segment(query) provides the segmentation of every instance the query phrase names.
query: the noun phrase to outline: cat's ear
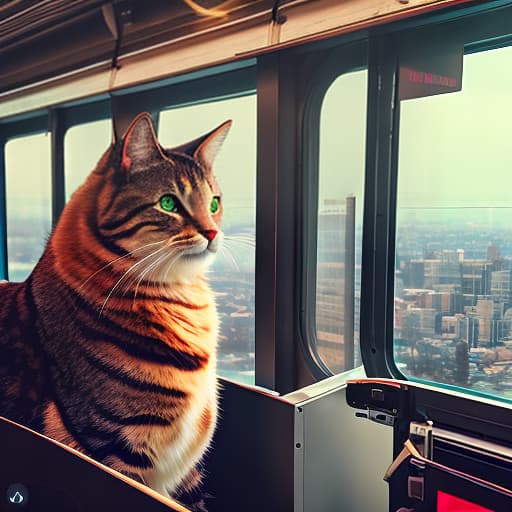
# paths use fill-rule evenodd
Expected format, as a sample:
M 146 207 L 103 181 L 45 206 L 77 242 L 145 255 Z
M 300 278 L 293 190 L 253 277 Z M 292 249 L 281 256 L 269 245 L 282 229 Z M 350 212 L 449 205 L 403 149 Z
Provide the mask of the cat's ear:
M 229 131 L 232 124 L 232 120 L 228 120 L 210 132 L 196 139 L 171 150 L 173 152 L 177 152 L 184 153 L 198 160 L 206 170 L 211 170 L 214 161 Z
M 162 150 L 158 142 L 150 114 L 144 112 L 138 115 L 132 122 L 126 131 L 122 139 L 121 168 L 126 173 L 133 174 L 146 169 L 164 158 Z

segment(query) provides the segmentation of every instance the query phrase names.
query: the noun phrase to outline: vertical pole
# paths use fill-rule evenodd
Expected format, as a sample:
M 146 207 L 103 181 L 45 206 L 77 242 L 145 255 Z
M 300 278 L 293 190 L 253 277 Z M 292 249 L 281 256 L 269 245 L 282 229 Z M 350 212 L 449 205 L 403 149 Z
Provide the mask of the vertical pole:
M 274 54 L 261 57 L 258 67 L 258 130 L 256 234 L 256 276 L 255 321 L 256 353 L 255 358 L 256 384 L 285 393 L 290 392 L 295 386 L 294 364 L 295 360 L 296 319 L 295 315 L 297 242 L 294 228 L 299 211 L 296 202 L 297 179 L 296 114 L 295 63 Z
M 276 389 L 276 316 L 277 300 L 276 296 L 277 208 L 277 184 L 279 129 L 278 105 L 279 98 L 278 55 L 272 55 L 262 60 L 258 68 L 258 92 L 257 179 L 256 238 L 258 242 L 256 248 L 255 334 L 255 366 L 256 384 L 272 389 Z
M 49 115 L 49 121 L 51 137 L 51 164 L 52 186 L 52 226 L 54 227 L 58 220 L 65 204 L 65 189 L 64 166 L 64 138 L 65 130 L 61 112 L 57 109 L 51 109 Z

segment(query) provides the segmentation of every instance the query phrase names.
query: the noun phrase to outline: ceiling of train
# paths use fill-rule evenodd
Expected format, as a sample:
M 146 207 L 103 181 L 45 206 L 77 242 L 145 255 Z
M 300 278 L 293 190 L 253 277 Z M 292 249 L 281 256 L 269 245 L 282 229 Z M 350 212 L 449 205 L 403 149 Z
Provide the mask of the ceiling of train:
M 170 41 L 229 25 L 239 20 L 271 14 L 276 6 L 288 2 L 276 0 L 118 0 L 114 1 L 96 0 L 0 0 L 0 93 L 91 65 L 115 66 L 117 57 Z

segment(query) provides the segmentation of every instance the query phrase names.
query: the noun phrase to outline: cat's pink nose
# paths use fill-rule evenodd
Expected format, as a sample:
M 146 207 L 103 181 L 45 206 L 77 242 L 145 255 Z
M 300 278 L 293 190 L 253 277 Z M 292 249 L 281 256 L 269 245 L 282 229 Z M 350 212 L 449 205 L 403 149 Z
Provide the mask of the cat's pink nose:
M 217 231 L 215 230 L 206 230 L 202 232 L 203 236 L 204 236 L 210 241 L 212 241 L 216 236 L 217 235 Z

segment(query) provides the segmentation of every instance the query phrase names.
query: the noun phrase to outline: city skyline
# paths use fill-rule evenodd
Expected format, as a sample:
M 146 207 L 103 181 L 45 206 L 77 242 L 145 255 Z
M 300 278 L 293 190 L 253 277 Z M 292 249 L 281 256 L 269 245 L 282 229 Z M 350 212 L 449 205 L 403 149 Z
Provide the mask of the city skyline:
M 460 386 L 512 399 L 512 250 L 510 228 L 508 239 L 504 237 L 505 231 L 501 228 L 494 230 L 488 225 L 473 226 L 465 231 L 460 229 L 461 224 L 432 225 L 403 223 L 398 225 L 395 290 L 395 358 L 400 368 L 406 375 Z

